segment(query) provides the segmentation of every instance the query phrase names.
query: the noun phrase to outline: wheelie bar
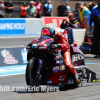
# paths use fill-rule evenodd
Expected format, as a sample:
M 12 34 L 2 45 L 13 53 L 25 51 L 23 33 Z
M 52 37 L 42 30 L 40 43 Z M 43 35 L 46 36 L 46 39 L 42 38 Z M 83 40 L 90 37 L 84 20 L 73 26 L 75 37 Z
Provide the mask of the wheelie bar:
M 86 71 L 87 81 L 87 83 L 94 82 L 100 82 L 100 75 L 97 74 L 89 69 L 85 67 Z

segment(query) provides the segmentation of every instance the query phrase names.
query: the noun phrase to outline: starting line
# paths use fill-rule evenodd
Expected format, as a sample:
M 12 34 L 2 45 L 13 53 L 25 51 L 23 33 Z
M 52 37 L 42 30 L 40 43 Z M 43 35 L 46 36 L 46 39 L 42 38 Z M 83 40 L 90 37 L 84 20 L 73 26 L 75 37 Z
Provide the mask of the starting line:
M 12 66 L 0 67 L 0 77 L 4 76 L 17 75 L 21 74 L 25 74 L 26 68 L 27 65 L 14 65 L 16 66 Z M 100 65 L 100 63 L 97 63 L 85 62 L 85 64 L 89 64 Z

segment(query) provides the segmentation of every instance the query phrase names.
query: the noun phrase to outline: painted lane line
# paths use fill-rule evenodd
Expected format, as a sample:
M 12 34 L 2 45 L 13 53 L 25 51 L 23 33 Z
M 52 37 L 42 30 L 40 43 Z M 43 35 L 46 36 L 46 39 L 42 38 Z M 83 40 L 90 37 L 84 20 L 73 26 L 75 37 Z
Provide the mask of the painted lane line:
M 7 75 L 5 76 L 11 75 L 22 74 L 23 73 L 24 74 L 26 69 L 26 65 L 18 65 L 16 66 L 12 66 L 0 67 L 0 76 L 4 76 Z
M 16 74 L 4 75 L 0 76 L 0 77 L 4 77 L 11 76 L 22 75 L 26 73 L 19 73 L 21 74 Z
M 27 65 L 16 65 L 14 66 L 10 66 L 0 67 L 0 77 L 7 76 L 16 75 L 25 74 L 26 68 Z M 85 62 L 85 64 L 89 64 L 100 65 L 100 63 L 97 63 Z
M 85 62 L 85 64 L 91 64 L 96 65 L 100 65 L 100 63 L 97 63 Z
M 31 38 L 34 37 L 32 38 L 40 37 L 38 36 L 32 36 L 34 35 L 26 36 L 6 36 L 4 37 L 0 35 L 0 39 L 7 39 L 5 38 L 9 39 L 8 38 L 12 39 L 17 38 Z

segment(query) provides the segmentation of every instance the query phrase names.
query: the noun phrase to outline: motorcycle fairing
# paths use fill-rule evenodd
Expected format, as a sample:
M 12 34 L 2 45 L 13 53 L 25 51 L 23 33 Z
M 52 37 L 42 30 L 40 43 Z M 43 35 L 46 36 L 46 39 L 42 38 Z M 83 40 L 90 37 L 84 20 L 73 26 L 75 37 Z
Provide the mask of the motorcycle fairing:
M 83 54 L 82 50 L 81 52 L 77 47 L 72 46 L 72 49 L 74 53 L 79 53 Z
M 70 48 L 71 54 L 71 60 L 73 61 L 71 61 L 74 66 L 79 66 L 85 64 L 83 63 L 84 57 L 84 56 L 82 52 L 76 47 L 71 46 Z
M 42 35 L 38 38 L 37 38 L 31 42 L 32 48 L 35 49 L 47 49 L 48 45 L 53 42 L 54 42 L 54 40 L 48 36 L 44 36 Z

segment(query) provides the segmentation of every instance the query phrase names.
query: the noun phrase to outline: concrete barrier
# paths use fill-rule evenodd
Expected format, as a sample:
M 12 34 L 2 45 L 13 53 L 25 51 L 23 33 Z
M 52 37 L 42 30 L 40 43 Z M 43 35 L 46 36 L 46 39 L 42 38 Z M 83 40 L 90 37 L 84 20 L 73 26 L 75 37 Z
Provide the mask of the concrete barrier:
M 41 19 L 33 18 L 35 19 L 31 18 L 30 19 L 26 19 L 26 26 L 25 35 L 29 35 L 38 36 L 41 34 L 41 30 L 43 26 L 43 19 Z
M 23 19 L 16 18 L 10 19 L 12 18 L 7 19 L 3 18 L 4 19 L 0 19 L 0 36 L 6 36 L 4 37 L 11 36 L 22 36 L 20 35 L 25 36 L 29 36 L 30 35 L 35 36 L 39 36 L 41 34 L 41 30 L 43 26 L 43 18 L 39 19 L 35 18 L 27 18 L 25 19 L 21 18 Z

